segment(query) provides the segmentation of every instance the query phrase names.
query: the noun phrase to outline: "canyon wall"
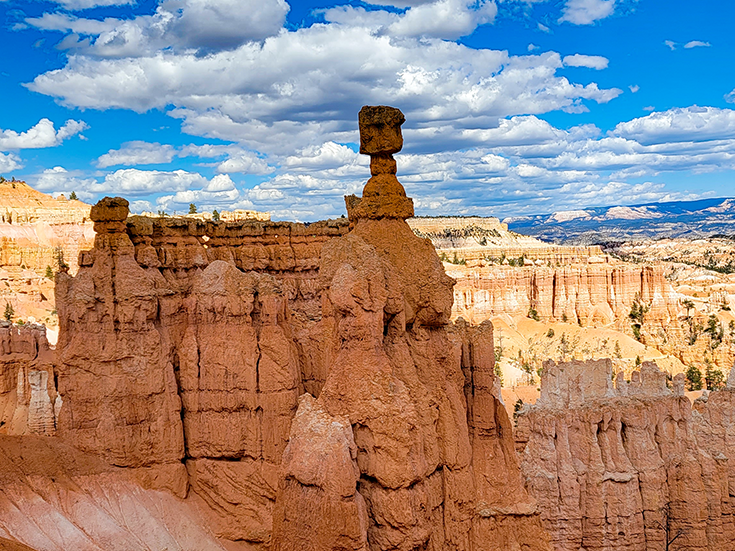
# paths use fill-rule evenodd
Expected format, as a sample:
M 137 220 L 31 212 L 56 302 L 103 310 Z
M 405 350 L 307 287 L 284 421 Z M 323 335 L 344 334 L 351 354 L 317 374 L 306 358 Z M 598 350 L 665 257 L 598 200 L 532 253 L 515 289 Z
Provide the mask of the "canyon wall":
M 61 269 L 76 273 L 79 251 L 92 247 L 94 234 L 89 214 L 91 206 L 76 200 L 68 200 L 62 195 L 57 199 L 37 191 L 21 181 L 0 181 L 0 309 L 10 305 L 13 311 L 12 320 L 33 320 L 45 323 L 49 327 L 56 326 L 55 303 L 53 274 Z
M 555 267 L 520 267 L 494 266 L 472 269 L 461 267 L 449 270 L 449 274 L 456 279 L 453 317 L 462 317 L 474 323 L 502 314 L 525 316 L 533 308 L 541 320 L 557 321 L 600 326 L 617 322 L 620 327 L 630 326 L 629 316 L 633 302 L 637 300 L 649 308 L 645 315 L 647 321 L 660 325 L 667 324 L 683 313 L 677 294 L 665 278 L 664 269 L 658 266 L 590 264 Z
M 530 264 L 563 264 L 592 261 L 597 263 L 609 260 L 603 255 L 600 246 L 560 246 L 547 243 L 534 238 L 509 231 L 507 225 L 492 217 L 422 217 L 408 219 L 407 222 L 417 236 L 430 239 L 441 257 L 449 261 L 461 262 L 469 266 L 482 266 L 495 263 L 502 264 L 523 257 L 521 261 Z
M 732 379 L 726 390 L 710 393 L 707 399 L 696 400 L 694 408 L 684 394 L 684 376 L 676 375 L 669 390 L 665 376 L 653 363 L 645 362 L 628 383 L 620 373 L 613 386 L 611 360 L 593 362 L 547 363 L 542 376 L 541 396 L 536 405 L 526 409 L 518 418 L 517 441 L 522 451 L 522 469 L 529 493 L 538 500 L 543 525 L 549 530 L 555 550 L 655 551 L 668 549 L 715 550 L 730 548 L 735 538 L 735 521 L 732 508 L 733 477 L 732 404 L 735 394 Z

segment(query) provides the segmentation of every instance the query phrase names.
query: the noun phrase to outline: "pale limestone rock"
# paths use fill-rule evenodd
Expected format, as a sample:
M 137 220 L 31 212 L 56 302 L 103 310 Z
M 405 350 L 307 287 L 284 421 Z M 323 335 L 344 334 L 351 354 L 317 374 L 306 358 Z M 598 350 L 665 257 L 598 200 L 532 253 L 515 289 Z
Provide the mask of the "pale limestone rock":
M 27 425 L 30 433 L 49 436 L 55 434 L 55 423 L 53 406 L 48 393 L 48 371 L 29 371 L 28 380 L 31 390 L 30 402 L 28 408 L 28 418 Z

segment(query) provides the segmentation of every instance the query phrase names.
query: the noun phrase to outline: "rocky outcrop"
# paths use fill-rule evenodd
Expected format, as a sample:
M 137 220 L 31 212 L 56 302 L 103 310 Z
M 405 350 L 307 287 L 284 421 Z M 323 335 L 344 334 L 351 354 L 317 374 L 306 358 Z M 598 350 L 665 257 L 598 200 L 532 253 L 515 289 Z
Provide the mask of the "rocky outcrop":
M 42 322 L 51 327 L 57 326 L 53 274 L 62 269 L 76 274 L 79 251 L 92 247 L 94 234 L 89 215 L 91 206 L 76 200 L 68 200 L 62 196 L 57 199 L 37 191 L 21 181 L 0 181 L 0 309 L 9 305 L 13 310 L 13 321 L 17 320 Z M 55 343 L 55 333 L 49 332 L 49 338 Z
M 727 466 L 732 449 L 727 436 L 733 425 L 728 412 L 734 390 L 710 393 L 708 402 L 698 402 L 693 413 L 689 399 L 684 397 L 684 380 L 681 374 L 674 378 L 671 390 L 667 386 L 666 377 L 654 364 L 645 362 L 628 383 L 619 375 L 613 387 L 610 360 L 594 362 L 547 363 L 542 377 L 542 390 L 540 400 L 518 417 L 518 431 L 527 442 L 523 453 L 522 468 L 529 494 L 538 500 L 544 527 L 548 529 L 556 550 L 611 550 L 642 551 L 667 549 L 667 542 L 675 549 L 717 550 L 731 547 L 735 537 L 731 499 L 731 467 Z
M 366 543 L 372 549 L 547 549 L 534 507 L 520 483 L 509 423 L 495 386 L 492 327 L 476 331 L 448 324 L 452 301 L 452 280 L 447 277 L 429 241 L 417 238 L 403 220 L 412 213 L 412 206 L 396 177 L 392 153 L 401 149 L 400 126 L 404 119 L 396 109 L 368 106 L 361 111 L 361 151 L 371 155 L 371 177 L 361 198 L 346 198 L 353 232 L 324 245 L 319 271 L 325 287 L 322 323 L 333 331 L 334 352 L 329 361 L 326 379 L 317 399 L 302 399 L 291 433 L 280 478 L 274 527 L 274 549 L 363 549 Z M 336 447 L 325 468 L 340 473 L 325 481 L 314 458 Z M 317 532 L 312 531 L 314 510 L 327 511 L 333 522 Z
M 544 550 L 550 548 L 535 506 L 522 485 L 509 422 L 495 377 L 491 325 L 474 328 L 450 322 L 453 280 L 446 275 L 430 241 L 416 237 L 404 221 L 414 210 L 395 174 L 394 152 L 400 150 L 402 113 L 373 107 L 361 115 L 365 151 L 372 155 L 371 174 L 362 198 L 347 197 L 349 219 L 307 225 L 256 221 L 229 223 L 187 219 L 128 217 L 126 200 L 106 198 L 90 211 L 97 234 L 94 249 L 80 254 L 78 275 L 58 275 L 57 297 L 61 329 L 58 346 L 58 386 L 63 399 L 57 433 L 77 447 L 127 471 L 145 487 L 168 490 L 195 503 L 217 536 L 256 549 L 417 549 Z
M 3 321 L 0 325 L 0 434 L 15 435 L 31 434 L 52 435 L 56 433 L 56 417 L 60 404 L 55 382 L 56 376 L 54 365 L 55 360 L 53 352 L 49 347 L 44 326 L 28 325 L 19 326 Z
M 180 551 L 225 551 L 223 547 L 205 527 L 205 521 L 191 503 L 184 502 L 167 493 L 142 489 L 128 470 L 109 466 L 97 458 L 81 453 L 58 439 L 35 436 L 0 436 L 0 549 L 42 551 Z
M 649 324 L 663 327 L 683 313 L 678 295 L 664 277 L 664 268 L 655 266 L 603 265 L 576 265 L 556 267 L 517 267 L 495 266 L 471 269 L 462 267 L 450 270 L 450 275 L 456 278 L 453 317 L 459 316 L 476 323 L 500 314 L 525 316 L 533 308 L 542 320 L 558 321 L 562 320 L 583 325 L 605 325 L 616 323 L 622 328 L 629 328 L 631 307 L 635 300 L 649 309 L 644 316 Z

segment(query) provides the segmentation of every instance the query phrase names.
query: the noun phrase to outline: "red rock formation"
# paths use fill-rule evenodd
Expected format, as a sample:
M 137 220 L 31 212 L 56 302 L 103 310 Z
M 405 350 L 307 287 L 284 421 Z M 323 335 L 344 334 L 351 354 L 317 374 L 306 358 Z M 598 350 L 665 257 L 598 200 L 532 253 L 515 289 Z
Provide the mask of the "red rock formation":
M 476 329 L 450 323 L 453 279 L 447 277 L 430 241 L 416 237 L 404 221 L 413 208 L 397 178 L 391 152 L 400 149 L 400 131 L 376 147 L 403 115 L 380 108 L 364 116 L 374 129 L 372 174 L 362 199 L 348 198 L 349 219 L 307 225 L 270 222 L 221 223 L 186 219 L 128 217 L 126 200 L 105 198 L 90 211 L 97 232 L 94 249 L 80 254 L 78 275 L 59 274 L 57 293 L 61 330 L 57 349 L 59 390 L 63 398 L 58 433 L 74 446 L 130 471 L 145 488 L 167 489 L 197 504 L 216 536 L 257 549 L 318 548 L 544 550 L 549 547 L 533 502 L 522 487 L 510 426 L 493 373 L 492 327 Z
M 619 376 L 616 387 L 612 388 L 610 360 L 595 362 L 547 363 L 542 378 L 542 394 L 537 404 L 519 416 L 519 431 L 528 438 L 523 455 L 522 468 L 530 494 L 538 500 L 544 527 L 548 529 L 556 550 L 579 550 L 642 551 L 666 549 L 667 529 L 669 543 L 676 536 L 676 549 L 716 550 L 730 548 L 735 540 L 730 494 L 731 488 L 726 454 L 732 451 L 724 435 L 732 425 L 727 413 L 732 391 L 710 393 L 711 404 L 702 404 L 693 415 L 689 399 L 683 396 L 683 374 L 674 379 L 674 393 L 667 388 L 665 375 L 653 364 L 645 363 L 628 384 Z
M 297 417 L 309 420 L 293 424 L 279 486 L 274 527 L 274 550 L 363 548 L 366 540 L 371 549 L 547 549 L 533 503 L 526 495 L 519 478 L 509 422 L 494 387 L 492 333 L 490 326 L 474 332 L 448 325 L 452 299 L 452 280 L 446 276 L 430 242 L 416 237 L 404 221 L 413 209 L 396 177 L 392 154 L 400 149 L 401 114 L 389 108 L 364 108 L 361 114 L 361 150 L 371 154 L 371 177 L 362 198 L 346 198 L 353 230 L 349 235 L 329 242 L 323 248 L 319 272 L 325 287 L 322 324 L 331 329 L 336 346 L 329 356 L 326 380 L 317 399 L 302 400 Z M 335 488 L 320 480 L 314 458 L 330 449 L 325 439 L 341 449 L 327 464 L 328 470 L 343 465 L 333 480 Z M 314 510 L 327 510 L 338 524 L 314 532 Z M 352 439 L 357 447 L 356 464 L 360 472 L 353 472 Z M 341 427 L 335 436 L 313 427 Z M 367 522 L 363 521 L 361 500 L 366 502 Z

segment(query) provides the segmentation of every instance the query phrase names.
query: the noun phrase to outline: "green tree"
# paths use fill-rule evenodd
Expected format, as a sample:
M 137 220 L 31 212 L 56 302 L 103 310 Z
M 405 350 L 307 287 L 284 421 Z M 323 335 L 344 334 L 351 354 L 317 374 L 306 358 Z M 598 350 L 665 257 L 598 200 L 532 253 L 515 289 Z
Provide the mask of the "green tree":
M 196 214 L 197 212 L 197 208 L 195 204 L 194 203 L 190 203 L 189 206 L 189 214 Z
M 725 385 L 725 377 L 721 370 L 713 366 L 708 357 L 704 360 L 706 364 L 705 369 L 705 381 L 707 390 L 713 391 L 714 390 L 721 390 Z
M 687 312 L 686 317 L 688 318 L 692 317 L 690 315 L 690 310 L 694 309 L 694 305 L 693 301 L 689 299 L 686 299 L 682 301 L 682 305 L 686 308 Z
M 45 272 L 45 277 L 48 279 L 53 279 L 54 276 L 53 271 L 51 267 L 47 265 Z
M 536 321 L 540 321 L 540 318 L 536 309 L 532 308 L 530 308 L 528 312 L 527 317 L 528 317 Z
M 555 329 L 551 328 L 547 331 L 547 335 L 546 333 L 547 338 L 553 338 L 555 334 L 554 330 Z
M 72 191 L 69 197 L 69 200 L 78 200 L 78 198 L 75 192 L 76 191 Z
M 212 220 L 216 222 L 219 222 L 220 220 L 220 214 L 215 208 L 212 213 Z
M 687 390 L 692 391 L 701 390 L 703 385 L 702 377 L 702 373 L 698 368 L 693 365 L 690 365 L 685 373 Z
M 14 309 L 10 303 L 6 302 L 5 310 L 4 312 L 4 316 L 7 321 L 10 321 L 13 317 L 15 313 L 14 314 Z

